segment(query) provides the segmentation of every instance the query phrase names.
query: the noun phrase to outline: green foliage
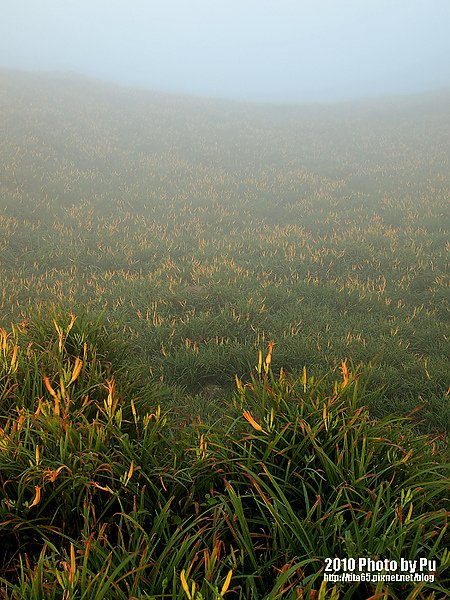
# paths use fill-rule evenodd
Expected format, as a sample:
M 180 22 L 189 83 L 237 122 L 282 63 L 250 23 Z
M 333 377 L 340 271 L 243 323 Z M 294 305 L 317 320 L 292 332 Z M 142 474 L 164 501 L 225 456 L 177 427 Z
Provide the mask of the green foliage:
M 0 153 L 0 280 L 0 324 L 29 318 L 39 304 L 82 314 L 88 306 L 90 315 L 103 314 L 111 333 L 116 328 L 118 349 L 107 349 L 121 359 L 120 338 L 131 344 L 127 368 L 142 364 L 148 372 L 196 396 L 207 384 L 226 386 L 231 376 L 247 373 L 256 349 L 267 340 L 277 341 L 276 367 L 283 366 L 298 375 L 304 363 L 325 373 L 344 357 L 371 368 L 374 391 L 383 385 L 383 394 L 371 408 L 377 414 L 408 414 L 419 405 L 426 405 L 417 416 L 425 428 L 448 430 L 448 360 L 448 315 L 446 247 L 448 240 L 448 140 L 442 137 L 449 119 L 447 96 L 397 100 L 374 106 L 369 103 L 326 107 L 249 107 L 166 97 L 49 77 L 39 80 L 23 74 L 0 72 L 3 93 L 0 104 L 5 125 Z
M 1 72 L 0 107 L 5 124 L 0 151 L 0 579 L 0 599 L 259 599 L 444 598 L 448 589 L 448 456 L 445 434 L 449 429 L 447 264 L 448 140 L 441 135 L 448 123 L 448 96 L 334 107 L 250 107 L 153 95 L 47 76 L 42 82 L 21 74 Z M 324 558 L 358 556 L 393 559 L 426 557 L 439 560 L 435 583 L 395 585 L 380 583 L 329 584 L 323 581 Z M 269 345 L 265 361 L 259 348 Z
M 0 515 L 3 561 L 1 581 L 4 598 L 126 598 L 212 598 L 271 599 L 333 594 L 335 598 L 364 598 L 386 589 L 378 584 L 336 584 L 333 592 L 323 582 L 324 558 L 338 556 L 361 556 L 399 558 L 433 557 L 439 564 L 436 582 L 428 584 L 420 598 L 443 597 L 449 581 L 445 579 L 448 507 L 448 471 L 442 439 L 417 434 L 410 422 L 399 417 L 374 420 L 364 403 L 374 393 L 365 389 L 359 375 L 350 373 L 345 362 L 341 365 L 341 379 L 331 384 L 328 377 L 317 380 L 304 370 L 301 378 L 291 380 L 283 370 L 277 377 L 271 369 L 272 343 L 265 361 L 260 353 L 256 369 L 247 382 L 237 378 L 237 390 L 219 420 L 210 426 L 197 419 L 182 427 L 176 412 L 163 412 L 161 387 L 126 386 L 127 371 L 111 372 L 111 365 L 89 340 L 91 323 L 79 323 L 74 337 L 76 318 L 54 320 L 48 329 L 41 324 L 16 327 L 2 334 L 1 345 Z M 421 589 L 413 584 L 403 588 L 389 587 L 389 598 L 403 598 Z M 104 328 L 100 337 L 92 333 L 105 349 L 109 344 Z

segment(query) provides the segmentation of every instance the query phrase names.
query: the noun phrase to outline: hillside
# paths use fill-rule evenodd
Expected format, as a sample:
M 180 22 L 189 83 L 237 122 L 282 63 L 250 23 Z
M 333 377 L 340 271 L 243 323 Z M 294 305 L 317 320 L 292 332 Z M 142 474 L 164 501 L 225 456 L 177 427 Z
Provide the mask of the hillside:
M 448 356 L 447 281 L 450 92 L 330 105 L 280 106 L 246 104 L 178 96 L 124 88 L 71 75 L 0 72 L 1 147 L 1 322 L 22 318 L 39 303 L 55 303 L 65 310 L 103 310 L 107 320 L 120 326 L 131 348 L 149 373 L 196 393 L 212 386 L 227 387 L 236 374 L 248 373 L 258 349 L 268 340 L 275 340 L 274 365 L 299 374 L 304 366 L 319 371 L 335 368 L 344 358 L 370 368 L 370 385 L 375 389 L 382 385 L 387 400 L 373 410 L 407 412 L 421 403 L 430 423 L 448 426 L 447 379 Z
M 448 221 L 450 96 L 448 92 L 337 105 L 291 106 L 248 105 L 127 89 L 74 76 L 1 71 L 0 76 L 0 593 L 1 599 L 222 600 L 356 599 L 443 600 L 449 588 L 448 336 Z M 418 581 L 400 561 L 426 562 Z M 359 561 L 383 561 L 388 577 L 384 582 L 378 567 L 367 567 Z M 348 567 L 355 579 L 343 582 L 336 576 Z

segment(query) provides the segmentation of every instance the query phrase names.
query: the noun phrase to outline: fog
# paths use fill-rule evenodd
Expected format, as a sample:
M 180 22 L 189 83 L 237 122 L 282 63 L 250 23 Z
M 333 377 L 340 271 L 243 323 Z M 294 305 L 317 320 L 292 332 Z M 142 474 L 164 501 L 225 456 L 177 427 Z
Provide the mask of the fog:
M 17 0 L 10 2 L 2 0 L 0 28 L 0 66 L 25 70 L 75 72 L 102 79 L 166 91 L 266 102 L 332 101 L 378 95 L 392 95 L 450 87 L 450 0 L 119 0 Z

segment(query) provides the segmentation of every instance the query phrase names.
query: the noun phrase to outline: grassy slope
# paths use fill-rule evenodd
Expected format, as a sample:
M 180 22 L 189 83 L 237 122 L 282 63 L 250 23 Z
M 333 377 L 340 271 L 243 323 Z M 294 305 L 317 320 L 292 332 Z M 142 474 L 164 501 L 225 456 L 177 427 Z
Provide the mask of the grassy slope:
M 444 598 L 446 593 L 448 477 L 443 437 L 420 436 L 406 420 L 375 420 L 364 405 L 380 412 L 405 411 L 422 401 L 427 425 L 445 429 L 445 213 L 449 115 L 444 95 L 331 107 L 256 107 L 137 92 L 71 77 L 1 73 L 1 129 L 0 264 L 1 287 L 0 376 L 0 597 L 13 599 L 188 598 L 194 587 L 205 599 L 349 598 Z M 428 585 L 367 583 L 338 586 L 322 584 L 325 556 L 426 557 L 438 560 L 437 581 Z M 345 359 L 364 363 L 359 377 L 342 366 L 336 383 L 316 376 Z M 262 358 L 255 372 L 256 351 L 275 339 L 271 370 Z M 160 377 L 204 395 L 189 396 L 158 381 Z M 237 372 L 241 377 L 233 394 L 224 391 Z M 197 418 L 209 396 L 208 424 Z M 38 302 L 55 303 L 57 308 L 35 313 Z M 72 323 L 66 311 L 71 308 L 80 316 Z M 26 320 L 11 329 L 7 322 Z M 278 373 L 281 364 L 293 374 Z
M 424 403 L 423 417 L 430 426 L 448 427 L 450 421 L 446 396 L 448 360 L 445 245 L 447 241 L 449 93 L 332 106 L 276 107 L 203 100 L 138 91 L 68 76 L 1 72 L 1 184 L 0 215 L 2 232 L 0 274 L 2 280 L 1 317 L 4 324 L 27 313 L 39 301 L 56 303 L 79 312 L 81 305 L 104 310 L 107 318 L 122 327 L 135 363 L 140 360 L 147 372 L 188 388 L 191 393 L 225 388 L 236 374 L 246 374 L 253 365 L 255 353 L 268 338 L 277 342 L 273 365 L 297 373 L 306 365 L 319 373 L 335 367 L 344 358 L 369 365 L 372 388 L 384 386 L 384 399 L 372 408 L 377 412 L 406 412 Z

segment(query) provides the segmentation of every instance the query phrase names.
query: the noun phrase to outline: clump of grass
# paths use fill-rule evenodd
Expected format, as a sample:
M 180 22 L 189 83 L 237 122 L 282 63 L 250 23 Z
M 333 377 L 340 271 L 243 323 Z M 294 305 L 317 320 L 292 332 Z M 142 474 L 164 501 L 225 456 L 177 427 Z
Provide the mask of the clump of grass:
M 127 386 L 126 371 L 114 372 L 89 343 L 89 330 L 81 331 L 82 342 L 76 347 L 71 337 L 77 319 L 71 317 L 53 321 L 53 334 L 30 344 L 30 327 L 15 327 L 8 333 L 3 330 L 0 345 L 0 530 L 2 537 L 1 583 L 5 599 L 118 598 L 260 599 L 330 597 L 345 599 L 383 595 L 390 598 L 443 598 L 448 582 L 443 575 L 447 565 L 448 469 L 442 456 L 444 440 L 418 434 L 405 418 L 373 419 L 365 405 L 365 391 L 358 377 L 342 362 L 340 379 L 330 386 L 328 377 L 317 380 L 307 374 L 293 381 L 282 370 L 277 376 L 271 369 L 273 344 L 264 360 L 261 352 L 256 369 L 247 381 L 236 378 L 237 390 L 229 404 L 230 416 L 206 426 L 193 412 L 190 427 L 182 427 L 174 411 L 164 410 L 164 398 L 157 387 Z M 437 582 L 421 586 L 359 583 L 328 586 L 322 581 L 325 557 L 367 556 L 393 559 L 426 557 L 438 560 Z
M 282 370 L 277 378 L 270 369 L 271 348 L 265 361 L 260 357 L 257 373 L 245 385 L 237 379 L 238 391 L 235 401 L 248 423 L 246 434 L 228 436 L 227 445 L 219 444 L 219 452 L 232 467 L 227 486 L 238 520 L 233 525 L 236 535 L 244 540 L 249 521 L 271 549 L 272 560 L 280 553 L 273 566 L 279 572 L 298 561 L 297 582 L 320 581 L 324 556 L 366 556 L 389 557 L 393 559 L 438 556 L 445 559 L 448 511 L 448 468 L 441 454 L 446 448 L 442 438 L 418 435 L 411 421 L 396 416 L 375 421 L 364 404 L 364 389 L 360 387 L 358 374 L 349 374 L 346 363 L 342 363 L 342 380 L 329 389 L 326 379 L 315 381 L 305 370 L 302 378 L 292 382 Z M 363 584 L 351 586 L 343 597 L 366 597 Z M 257 545 L 253 541 L 246 554 L 255 556 Z M 268 576 L 268 571 L 261 570 L 260 577 Z M 245 500 L 240 492 L 246 488 Z

